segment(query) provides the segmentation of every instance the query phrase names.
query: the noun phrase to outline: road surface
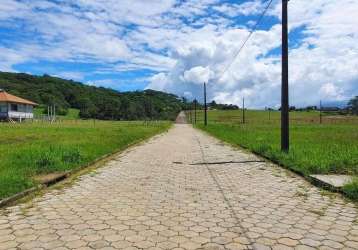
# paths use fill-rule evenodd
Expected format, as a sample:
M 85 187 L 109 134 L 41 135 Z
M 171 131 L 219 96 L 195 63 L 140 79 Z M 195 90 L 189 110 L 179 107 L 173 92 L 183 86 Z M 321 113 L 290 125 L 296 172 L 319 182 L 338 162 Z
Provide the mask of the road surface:
M 147 142 L 132 148 L 93 173 L 83 175 L 73 185 L 60 190 L 53 190 L 27 203 L 0 210 L 0 249 L 178 249 L 344 249 L 358 249 L 358 231 L 357 210 L 352 203 L 346 202 L 342 198 L 326 195 L 299 177 L 270 163 L 265 162 L 249 153 L 232 148 L 186 124 L 176 124 L 169 132 L 155 137 Z

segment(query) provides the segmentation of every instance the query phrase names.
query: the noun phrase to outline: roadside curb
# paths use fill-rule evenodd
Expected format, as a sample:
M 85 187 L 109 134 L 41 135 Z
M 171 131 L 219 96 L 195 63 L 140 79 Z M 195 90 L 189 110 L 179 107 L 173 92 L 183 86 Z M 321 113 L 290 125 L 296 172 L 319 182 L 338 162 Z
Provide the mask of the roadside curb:
M 14 202 L 30 194 L 38 191 L 42 189 L 44 187 L 41 185 L 36 186 L 38 187 L 33 187 L 29 189 L 23 191 L 7 198 L 0 200 L 0 208 L 5 207 L 5 206 Z

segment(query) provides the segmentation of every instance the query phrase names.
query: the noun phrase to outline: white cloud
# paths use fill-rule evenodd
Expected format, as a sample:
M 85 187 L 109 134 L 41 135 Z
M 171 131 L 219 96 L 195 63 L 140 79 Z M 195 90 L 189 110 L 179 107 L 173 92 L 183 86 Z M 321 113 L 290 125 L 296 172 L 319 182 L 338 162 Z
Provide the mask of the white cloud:
M 14 71 L 12 67 L 12 65 L 19 63 L 21 63 L 26 61 L 29 59 L 26 55 L 22 55 L 18 53 L 18 51 L 2 47 L 0 47 L 0 53 L 1 57 L 0 64 L 0 71 Z
M 62 78 L 70 80 L 81 81 L 82 81 L 85 75 L 83 72 L 60 72 L 54 75 L 53 76 Z
M 151 84 L 146 88 L 158 90 L 160 91 L 164 91 L 166 90 L 168 86 L 171 82 L 168 81 L 168 76 L 164 73 L 159 73 L 150 78 L 150 80 Z
M 253 0 L 238 4 L 225 2 L 218 0 L 190 0 L 186 1 L 164 0 L 80 0 L 75 3 L 71 0 L 56 2 L 44 0 L 1 0 L 0 5 L 0 26 L 19 32 L 19 39 L 6 44 L 0 44 L 1 61 L 0 70 L 13 71 L 16 64 L 41 60 L 97 63 L 102 66 L 94 72 L 113 73 L 121 71 L 150 70 L 158 73 L 147 78 L 149 88 L 168 91 L 184 96 L 193 98 L 202 96 L 202 82 L 208 81 L 209 98 L 220 102 L 240 104 L 244 95 L 247 103 L 250 107 L 279 106 L 280 102 L 281 66 L 279 52 L 281 38 L 280 13 L 281 1 L 275 1 L 269 12 L 277 21 L 269 25 L 264 23 L 254 34 L 238 57 L 233 61 L 233 57 L 249 32 L 249 28 L 268 1 Z M 358 2 L 354 0 L 301 0 L 289 2 L 290 45 L 294 45 L 290 50 L 290 89 L 291 103 L 295 105 L 309 105 L 317 103 L 319 99 L 343 100 L 357 94 L 358 69 Z M 112 87 L 118 82 L 108 79 L 103 84 L 110 83 Z M 236 23 L 236 16 L 244 19 L 245 23 Z M 22 34 L 26 35 L 24 41 L 20 39 Z M 223 74 L 229 64 L 230 68 Z
M 326 83 L 321 86 L 319 91 L 320 97 L 321 95 L 324 99 L 335 100 L 339 100 L 343 99 L 342 93 L 344 92 L 340 89 L 340 88 L 336 86 L 332 83 Z
M 291 104 L 298 105 L 307 105 L 316 104 L 321 99 L 329 101 L 335 101 L 346 100 L 358 93 L 358 71 L 358 59 L 357 55 L 358 47 L 358 21 L 353 13 L 358 13 L 358 2 L 349 0 L 339 1 L 303 0 L 289 2 L 290 23 L 291 31 L 300 28 L 303 38 L 292 37 L 295 33 L 291 33 L 290 42 L 298 43 L 290 51 L 289 63 L 290 73 L 290 96 Z M 213 72 L 208 91 L 210 98 L 220 102 L 241 104 L 241 100 L 245 96 L 247 104 L 252 107 L 263 107 L 267 106 L 280 107 L 281 65 L 280 56 L 274 55 L 266 56 L 271 50 L 280 48 L 281 25 L 274 25 L 270 30 L 256 32 L 245 48 L 226 73 L 221 77 L 222 71 L 231 61 L 243 39 L 247 34 L 247 30 L 237 30 L 227 29 L 220 32 L 206 32 L 206 39 L 199 48 L 195 40 L 187 44 L 183 52 L 179 45 L 177 66 L 167 76 L 165 89 L 182 95 L 190 90 L 193 96 L 201 96 L 201 90 L 193 83 L 192 78 L 184 76 L 196 68 L 205 68 Z M 277 3 L 272 14 L 279 16 L 280 3 Z M 213 56 L 220 54 L 221 58 Z M 194 32 L 191 37 L 196 37 Z M 152 81 L 151 86 L 156 83 Z
M 228 3 L 215 6 L 212 8 L 220 12 L 225 15 L 227 15 L 231 17 L 234 17 L 240 15 L 245 15 L 243 16 L 252 15 L 258 14 L 263 11 L 264 5 L 260 0 L 256 0 L 252 1 L 248 1 L 241 4 L 228 4 Z
M 198 67 L 194 67 L 189 70 L 185 71 L 183 75 L 183 80 L 189 82 L 196 84 L 203 84 L 203 82 L 208 82 L 211 77 L 212 73 L 209 67 L 196 66 Z

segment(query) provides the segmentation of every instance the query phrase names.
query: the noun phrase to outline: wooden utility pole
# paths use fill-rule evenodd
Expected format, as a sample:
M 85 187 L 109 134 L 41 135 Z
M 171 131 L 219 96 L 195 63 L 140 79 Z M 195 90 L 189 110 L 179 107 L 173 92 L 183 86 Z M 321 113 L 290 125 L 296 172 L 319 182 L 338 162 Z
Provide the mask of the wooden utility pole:
M 320 120 L 320 124 L 322 124 L 322 102 L 320 99 L 320 106 L 319 110 Z
M 281 101 L 281 150 L 285 152 L 289 152 L 289 96 L 288 73 L 288 17 L 288 0 L 282 0 L 282 78 Z
M 197 101 L 195 98 L 194 103 L 194 124 L 196 124 L 197 120 Z
M 268 108 L 269 120 L 270 122 L 271 118 L 271 108 Z
M 56 121 L 56 107 L 54 104 L 53 109 L 53 114 L 54 112 L 53 116 L 53 120 Z
M 242 109 L 242 123 L 245 124 L 245 100 L 243 96 Z
M 208 122 L 207 119 L 207 103 L 206 88 L 206 84 L 204 81 L 204 124 L 206 127 Z

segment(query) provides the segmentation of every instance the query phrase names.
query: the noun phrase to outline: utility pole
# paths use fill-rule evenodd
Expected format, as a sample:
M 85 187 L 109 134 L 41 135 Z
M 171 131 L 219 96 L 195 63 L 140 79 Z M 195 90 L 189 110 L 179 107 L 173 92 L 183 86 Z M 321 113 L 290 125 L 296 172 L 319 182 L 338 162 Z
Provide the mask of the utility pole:
M 194 124 L 196 124 L 197 120 L 197 101 L 195 98 L 194 103 Z
M 206 127 L 208 122 L 207 119 L 207 104 L 206 89 L 206 84 L 204 81 L 204 124 Z
M 288 74 L 288 12 L 288 0 L 282 0 L 282 78 L 281 101 L 281 150 L 285 152 L 289 152 L 289 97 Z
M 242 105 L 243 105 L 242 110 L 242 123 L 245 124 L 245 100 L 243 96 L 243 100 Z
M 322 124 L 322 102 L 320 99 L 320 108 L 319 112 L 320 118 L 320 124 Z
M 268 108 L 269 120 L 270 122 L 271 118 L 271 108 Z
M 194 122 L 193 121 L 193 111 L 191 106 L 190 113 L 190 123 Z

